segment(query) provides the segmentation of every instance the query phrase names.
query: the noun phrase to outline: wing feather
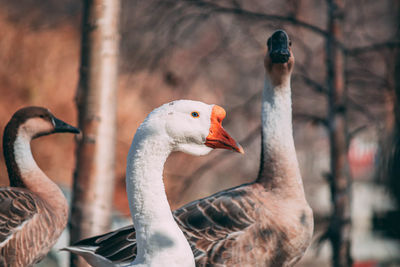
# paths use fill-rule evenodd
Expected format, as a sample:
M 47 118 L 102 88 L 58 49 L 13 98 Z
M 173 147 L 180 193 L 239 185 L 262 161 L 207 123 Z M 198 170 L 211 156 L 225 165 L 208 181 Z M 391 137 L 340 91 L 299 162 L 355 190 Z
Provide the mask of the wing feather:
M 32 219 L 37 212 L 37 206 L 35 202 L 30 193 L 20 189 L 12 188 L 0 188 L 0 247 L 4 246 L 10 239 L 14 234 L 22 229 L 23 225 Z
M 245 185 L 238 187 L 222 192 L 213 195 L 190 203 L 173 212 L 175 218 L 178 224 L 188 239 L 193 251 L 195 257 L 198 263 L 204 261 L 202 258 L 212 257 L 212 262 L 219 262 L 229 256 L 231 252 L 227 248 L 234 244 L 238 232 L 240 232 L 251 226 L 255 222 L 251 215 L 246 213 L 244 208 L 251 208 L 255 205 L 252 199 L 252 190 Z M 115 262 L 131 262 L 136 256 L 136 242 L 134 225 L 131 225 L 112 232 L 80 241 L 73 246 L 77 247 L 82 246 L 87 246 L 96 248 L 95 253 Z

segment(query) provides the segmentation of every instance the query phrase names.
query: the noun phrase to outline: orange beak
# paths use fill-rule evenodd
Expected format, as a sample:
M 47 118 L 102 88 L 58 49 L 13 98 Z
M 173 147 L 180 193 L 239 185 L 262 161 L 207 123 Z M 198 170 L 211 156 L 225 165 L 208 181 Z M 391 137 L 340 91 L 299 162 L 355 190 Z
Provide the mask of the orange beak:
M 244 151 L 240 144 L 235 141 L 225 130 L 222 126 L 222 120 L 225 118 L 226 114 L 225 110 L 221 107 L 217 105 L 214 105 L 211 116 L 211 125 L 209 130 L 209 134 L 206 139 L 205 145 L 206 145 L 212 148 L 220 148 L 232 150 L 240 153 L 244 155 Z

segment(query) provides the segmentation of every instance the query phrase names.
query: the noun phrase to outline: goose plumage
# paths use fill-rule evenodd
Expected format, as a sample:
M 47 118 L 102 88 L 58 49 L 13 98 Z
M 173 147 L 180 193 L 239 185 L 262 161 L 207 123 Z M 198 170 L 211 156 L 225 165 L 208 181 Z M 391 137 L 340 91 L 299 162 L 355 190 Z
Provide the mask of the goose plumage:
M 289 38 L 284 31 L 278 30 L 267 40 L 268 51 L 264 59 L 266 75 L 262 99 L 262 147 L 260 169 L 257 179 L 253 182 L 219 192 L 211 196 L 187 204 L 173 212 L 174 218 L 190 243 L 197 266 L 293 266 L 303 255 L 311 242 L 313 230 L 313 218 L 312 211 L 306 200 L 293 139 L 290 79 L 294 64 L 294 59 Z M 130 262 L 136 255 L 136 242 L 135 227 L 131 225 L 109 233 L 83 240 L 75 244 L 75 248 L 90 248 L 92 253 L 85 255 L 85 259 L 103 257 L 114 263 Z
M 18 267 L 25 266 L 30 266 L 40 261 L 48 252 L 61 234 L 67 223 L 68 215 L 68 203 L 58 186 L 49 179 L 46 175 L 37 165 L 33 157 L 30 146 L 30 140 L 45 135 L 61 132 L 79 133 L 79 130 L 53 116 L 48 109 L 40 107 L 27 107 L 17 111 L 12 117 L 5 128 L 3 138 L 3 150 L 10 183 L 10 187 L 0 187 L 0 266 Z
M 126 182 L 127 192 L 132 219 L 136 229 L 137 257 L 130 263 L 122 264 L 122 266 L 155 266 L 184 267 L 195 266 L 194 257 L 188 242 L 172 215 L 165 191 L 162 176 L 164 163 L 171 152 L 180 151 L 199 156 L 208 154 L 214 148 L 221 148 L 233 150 L 239 152 L 244 152 L 240 146 L 223 128 L 221 123 L 225 116 L 225 111 L 217 105 L 208 105 L 201 102 L 186 100 L 180 100 L 165 104 L 151 112 L 137 130 L 127 157 Z M 105 258 L 93 258 L 88 261 L 94 266 L 121 266 L 117 263 L 113 263 Z M 89 248 L 68 247 L 67 250 L 83 255 L 89 255 L 93 251 Z

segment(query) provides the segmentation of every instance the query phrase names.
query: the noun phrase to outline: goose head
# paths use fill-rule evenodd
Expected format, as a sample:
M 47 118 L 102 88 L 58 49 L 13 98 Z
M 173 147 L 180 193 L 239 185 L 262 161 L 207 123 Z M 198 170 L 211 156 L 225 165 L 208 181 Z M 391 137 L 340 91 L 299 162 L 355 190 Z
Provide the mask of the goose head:
M 32 106 L 18 110 L 12 117 L 6 128 L 12 128 L 18 131 L 15 135 L 21 135 L 27 138 L 33 139 L 41 136 L 62 132 L 79 133 L 80 131 L 76 128 L 70 125 L 55 117 L 48 109 L 41 107 Z
M 142 133 L 144 129 L 146 133 L 160 132 L 168 137 L 172 151 L 179 151 L 198 156 L 205 155 L 209 153 L 212 149 L 221 148 L 235 151 L 240 153 L 244 153 L 242 147 L 226 132 L 222 126 L 222 121 L 225 117 L 226 113 L 222 107 L 215 105 L 209 105 L 201 102 L 188 100 L 178 100 L 163 105 L 150 113 L 140 127 Z
M 268 52 L 264 59 L 264 64 L 266 71 L 266 73 L 273 85 L 278 85 L 290 80 L 290 76 L 292 72 L 295 60 L 291 50 L 291 42 L 286 32 L 282 30 L 276 30 L 272 35 L 267 42 Z

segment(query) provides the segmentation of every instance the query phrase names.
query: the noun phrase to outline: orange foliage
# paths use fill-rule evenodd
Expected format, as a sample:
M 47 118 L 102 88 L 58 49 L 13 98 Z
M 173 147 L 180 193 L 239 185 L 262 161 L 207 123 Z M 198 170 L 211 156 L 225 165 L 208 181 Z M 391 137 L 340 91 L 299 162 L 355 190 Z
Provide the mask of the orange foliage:
M 2 98 L 0 109 L 0 117 L 1 133 L 12 115 L 16 110 L 24 106 L 35 105 L 47 107 L 59 118 L 71 124 L 76 125 L 76 113 L 74 103 L 75 90 L 78 78 L 79 48 L 79 33 L 69 25 L 65 25 L 51 29 L 42 29 L 34 31 L 27 25 L 23 23 L 15 23 L 8 21 L 5 14 L 0 13 L 0 31 L 3 35 L 0 39 L 0 87 Z M 41 138 L 33 142 L 33 152 L 38 163 L 49 176 L 59 183 L 69 184 L 71 180 L 74 166 L 74 141 L 72 135 L 60 134 L 52 136 Z M 1 163 L 0 185 L 8 185 L 8 177 L 3 163 Z

